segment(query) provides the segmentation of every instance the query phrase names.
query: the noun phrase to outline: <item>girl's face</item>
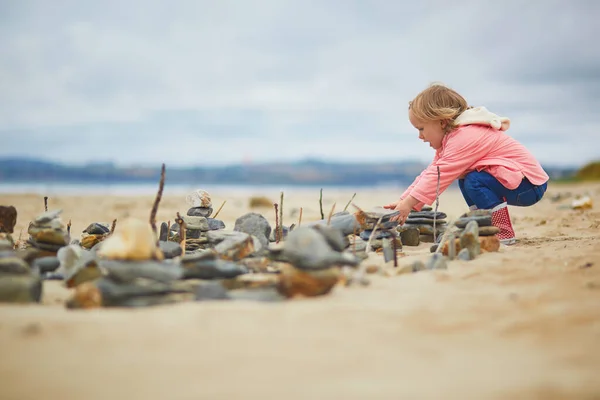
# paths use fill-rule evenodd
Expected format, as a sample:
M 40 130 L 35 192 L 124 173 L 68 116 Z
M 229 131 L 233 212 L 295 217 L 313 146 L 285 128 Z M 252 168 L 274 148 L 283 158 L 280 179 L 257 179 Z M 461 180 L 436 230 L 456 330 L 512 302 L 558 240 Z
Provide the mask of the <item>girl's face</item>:
M 409 112 L 409 119 L 412 125 L 417 129 L 419 133 L 419 137 L 423 142 L 428 143 L 433 149 L 438 150 L 442 145 L 442 141 L 445 135 L 444 130 L 445 123 L 441 121 L 432 121 L 424 122 L 416 119 L 413 114 L 411 109 Z

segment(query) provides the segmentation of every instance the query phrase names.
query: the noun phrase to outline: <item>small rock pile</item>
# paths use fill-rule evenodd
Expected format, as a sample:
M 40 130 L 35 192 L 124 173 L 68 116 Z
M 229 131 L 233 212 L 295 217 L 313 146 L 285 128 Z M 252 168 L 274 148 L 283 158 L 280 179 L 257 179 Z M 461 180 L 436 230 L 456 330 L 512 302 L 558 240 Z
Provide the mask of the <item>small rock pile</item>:
M 100 242 L 107 238 L 110 232 L 109 224 L 105 223 L 100 223 L 96 222 L 92 223 L 87 227 L 82 232 L 80 243 L 81 247 L 85 249 L 90 249 Z
M 61 210 L 55 210 L 46 212 L 40 215 L 29 224 L 28 231 L 30 236 L 27 242 L 30 246 L 40 250 L 46 255 L 55 255 L 58 250 L 68 244 L 70 240 L 68 231 L 60 218 Z
M 403 225 L 398 227 L 403 244 L 409 246 L 417 246 L 422 242 L 434 243 L 434 233 L 436 238 L 445 232 L 447 225 L 446 219 L 447 215 L 442 212 L 437 212 L 427 209 L 424 211 L 412 211 Z M 435 232 L 434 229 L 434 217 L 435 219 Z

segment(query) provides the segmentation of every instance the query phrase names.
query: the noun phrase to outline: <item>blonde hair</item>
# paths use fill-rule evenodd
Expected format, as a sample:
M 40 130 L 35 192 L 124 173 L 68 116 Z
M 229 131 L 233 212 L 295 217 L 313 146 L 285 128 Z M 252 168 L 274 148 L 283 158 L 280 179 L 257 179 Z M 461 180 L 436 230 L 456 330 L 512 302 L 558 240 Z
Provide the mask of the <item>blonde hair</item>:
M 454 90 L 440 83 L 434 83 L 418 94 L 413 100 L 409 102 L 409 108 L 416 119 L 424 122 L 433 121 L 445 121 L 447 122 L 444 128 L 446 134 L 456 127 L 454 123 L 455 119 L 466 110 L 471 108 L 462 96 Z

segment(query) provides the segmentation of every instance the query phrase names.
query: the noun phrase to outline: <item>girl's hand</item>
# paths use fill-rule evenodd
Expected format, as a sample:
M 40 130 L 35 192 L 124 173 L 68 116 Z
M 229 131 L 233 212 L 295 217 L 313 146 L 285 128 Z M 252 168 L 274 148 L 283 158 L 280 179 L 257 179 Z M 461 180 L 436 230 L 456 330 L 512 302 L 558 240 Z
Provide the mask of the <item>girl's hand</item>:
M 408 216 L 411 211 L 411 207 L 404 200 L 400 200 L 397 202 L 382 206 L 386 209 L 391 209 L 399 212 L 399 214 L 394 216 L 389 220 L 393 221 L 398 221 L 400 225 L 404 224 Z

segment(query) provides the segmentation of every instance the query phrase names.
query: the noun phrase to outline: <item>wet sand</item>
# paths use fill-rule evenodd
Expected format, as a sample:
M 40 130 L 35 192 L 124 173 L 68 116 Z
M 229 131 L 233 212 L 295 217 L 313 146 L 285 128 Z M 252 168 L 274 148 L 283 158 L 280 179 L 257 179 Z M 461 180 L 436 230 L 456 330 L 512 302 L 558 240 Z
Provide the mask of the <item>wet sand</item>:
M 43 305 L 27 306 L 0 305 L 0 398 L 5 399 L 255 399 L 365 399 L 431 398 L 458 399 L 529 399 L 600 398 L 600 184 L 554 185 L 540 203 L 530 208 L 510 208 L 519 242 L 496 253 L 485 253 L 472 262 L 452 261 L 447 271 L 429 271 L 391 277 L 370 275 L 370 287 L 336 287 L 330 295 L 321 298 L 297 299 L 275 304 L 259 304 L 247 301 L 187 303 L 136 310 L 106 309 L 87 311 L 65 310 L 64 301 L 71 293 L 58 282 L 45 282 Z M 129 215 L 147 219 L 155 196 L 110 196 L 102 198 L 69 195 L 49 199 L 51 209 L 63 208 L 62 220 L 72 220 L 72 235 L 76 238 L 91 221 L 109 222 Z M 303 221 L 319 219 L 318 192 L 297 191 L 284 199 L 284 225 L 297 221 L 299 207 L 303 207 Z M 15 237 L 35 215 L 44 210 L 40 195 L 0 195 L 0 204 L 17 206 L 19 213 Z M 219 216 L 231 230 L 236 218 L 250 210 L 248 196 L 211 192 L 215 209 L 228 200 Z M 552 203 L 549 197 L 558 192 L 591 193 L 596 208 L 583 211 L 557 209 L 573 199 Z M 383 190 L 358 191 L 354 203 L 366 209 L 396 200 L 400 193 Z M 161 203 L 157 221 L 173 220 L 177 211 L 185 213 L 188 207 L 183 196 L 166 195 Z M 467 210 L 459 192 L 452 190 L 442 194 L 439 208 L 453 218 Z M 343 208 L 354 191 L 324 191 L 324 208 L 326 216 L 335 201 L 337 211 Z M 429 243 L 406 248 L 400 265 L 429 254 Z M 263 214 L 274 224 L 274 211 L 270 208 L 252 210 Z M 279 201 L 279 193 L 266 193 L 274 203 Z

